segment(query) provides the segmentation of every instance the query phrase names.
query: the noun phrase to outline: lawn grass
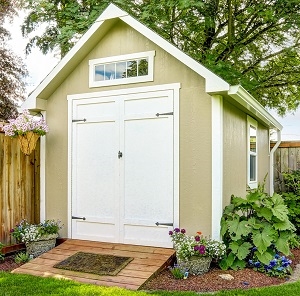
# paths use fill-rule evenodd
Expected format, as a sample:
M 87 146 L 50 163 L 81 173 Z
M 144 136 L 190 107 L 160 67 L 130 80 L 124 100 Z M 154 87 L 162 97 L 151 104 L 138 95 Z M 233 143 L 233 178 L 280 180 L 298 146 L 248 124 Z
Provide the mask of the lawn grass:
M 130 291 L 125 289 L 104 287 L 82 284 L 67 280 L 38 277 L 27 275 L 13 274 L 5 272 L 0 272 L 0 296 L 19 296 L 30 295 L 37 296 L 48 295 L 85 296 L 91 295 L 96 296 L 100 295 L 107 296 L 150 296 L 148 295 L 157 296 L 194 296 L 199 295 L 199 293 L 191 292 L 170 292 L 164 291 L 156 292 Z M 256 289 L 242 290 L 221 291 L 212 295 L 221 296 L 241 296 L 245 295 L 250 296 L 255 296 L 259 295 L 264 296 L 276 295 L 285 296 L 298 296 L 300 293 L 300 282 L 288 284 L 278 286 L 268 287 Z

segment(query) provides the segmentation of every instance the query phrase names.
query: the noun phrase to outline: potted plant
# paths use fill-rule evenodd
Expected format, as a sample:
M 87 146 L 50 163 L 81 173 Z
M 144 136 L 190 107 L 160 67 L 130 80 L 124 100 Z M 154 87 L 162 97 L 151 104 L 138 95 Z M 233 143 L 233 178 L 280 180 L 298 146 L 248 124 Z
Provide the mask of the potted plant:
M 188 270 L 191 274 L 198 275 L 207 272 L 210 266 L 212 259 L 218 260 L 224 256 L 226 252 L 226 246 L 221 242 L 207 238 L 203 237 L 202 232 L 197 232 L 196 236 L 188 236 L 185 229 L 174 228 L 174 230 L 169 232 L 169 234 L 174 244 L 174 247 L 176 251 L 177 262 L 182 270 Z
M 30 155 L 33 150 L 35 149 L 37 141 L 39 137 L 45 135 L 49 130 L 49 129 L 43 117 L 37 117 L 30 115 L 28 110 L 23 110 L 22 114 L 21 114 L 15 119 L 10 119 L 8 124 L 3 127 L 3 132 L 4 130 L 6 136 L 14 137 L 18 137 L 19 142 L 22 152 L 26 155 Z
M 58 231 L 62 228 L 60 220 L 54 221 L 56 220 L 46 220 L 38 224 L 31 224 L 25 219 L 24 219 L 11 230 L 11 235 L 15 238 L 17 242 L 21 242 L 25 243 L 26 248 L 27 252 L 30 256 L 34 258 L 46 252 L 55 247 L 56 241 L 57 236 L 58 238 Z

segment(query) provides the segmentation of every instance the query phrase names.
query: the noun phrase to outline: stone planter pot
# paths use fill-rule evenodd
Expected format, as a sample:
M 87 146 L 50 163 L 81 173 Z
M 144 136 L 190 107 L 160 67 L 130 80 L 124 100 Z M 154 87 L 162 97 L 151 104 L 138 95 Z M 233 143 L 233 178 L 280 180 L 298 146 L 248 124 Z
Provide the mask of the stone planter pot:
M 179 259 L 177 256 L 177 262 L 180 266 L 180 268 L 184 271 L 188 270 L 189 272 L 190 273 L 194 275 L 199 275 L 208 272 L 212 259 L 211 257 L 206 257 L 192 256 L 189 260 L 185 260 Z
M 40 237 L 42 238 L 38 241 L 31 242 L 25 243 L 26 247 L 26 251 L 28 254 L 30 256 L 34 258 L 35 258 L 48 251 L 54 248 L 56 244 L 56 238 L 59 236 L 56 234 L 51 234 L 51 235 Z

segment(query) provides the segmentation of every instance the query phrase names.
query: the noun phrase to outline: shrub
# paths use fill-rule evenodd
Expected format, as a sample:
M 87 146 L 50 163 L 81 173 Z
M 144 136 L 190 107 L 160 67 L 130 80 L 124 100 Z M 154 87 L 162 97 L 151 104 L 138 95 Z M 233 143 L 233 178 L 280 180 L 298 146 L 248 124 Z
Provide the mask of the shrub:
M 300 234 L 300 170 L 296 170 L 298 171 L 293 171 L 290 173 L 282 173 L 285 187 L 285 192 L 281 192 L 284 199 L 284 202 L 287 206 L 289 213 L 289 218 L 296 228 L 296 231 L 299 236 Z
M 290 243 L 295 238 L 295 227 L 289 220 L 287 207 L 284 203 L 283 198 L 278 194 L 270 196 L 264 192 L 264 187 L 260 186 L 255 190 L 250 190 L 245 199 L 244 198 L 232 196 L 230 205 L 225 207 L 221 221 L 221 234 L 228 251 L 226 256 L 220 263 L 221 269 L 240 269 L 246 267 L 246 262 L 253 256 L 262 263 L 266 265 L 273 259 L 274 255 L 278 252 L 288 255 L 290 254 Z

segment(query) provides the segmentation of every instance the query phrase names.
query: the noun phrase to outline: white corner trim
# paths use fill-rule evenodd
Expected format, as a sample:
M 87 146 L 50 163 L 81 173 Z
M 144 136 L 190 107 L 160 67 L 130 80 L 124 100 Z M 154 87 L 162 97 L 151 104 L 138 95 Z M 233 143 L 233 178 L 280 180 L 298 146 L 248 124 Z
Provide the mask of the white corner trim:
M 174 84 L 173 90 L 174 100 L 173 102 L 174 106 L 173 119 L 174 139 L 173 137 L 174 145 L 173 155 L 174 159 L 173 164 L 174 182 L 173 186 L 174 190 L 173 194 L 174 194 L 174 205 L 173 214 L 174 212 L 173 223 L 174 223 L 173 227 L 180 227 L 179 223 L 180 221 L 179 216 L 180 212 L 179 199 L 180 194 L 179 189 L 179 185 L 180 161 L 179 163 L 180 156 L 179 135 L 180 131 L 179 124 L 180 108 L 179 110 L 180 92 L 180 84 Z
M 269 187 L 270 185 L 269 192 L 270 196 L 273 196 L 274 192 L 274 154 L 277 149 L 279 146 L 281 142 L 281 130 L 277 130 L 277 141 L 275 145 L 271 150 L 270 153 L 270 157 L 269 159 L 270 163 L 269 180 Z
M 46 139 L 47 135 L 40 137 L 40 221 L 44 221 L 46 218 Z M 45 120 L 46 120 L 46 111 L 41 111 L 42 115 Z
M 211 231 L 213 239 L 217 240 L 221 240 L 220 233 L 221 228 L 220 224 L 223 210 L 223 97 L 218 95 L 214 95 L 211 97 L 212 101 L 212 161 L 212 229 Z
M 67 232 L 67 236 L 68 238 L 72 238 L 72 114 L 73 110 L 72 109 L 73 105 L 72 100 L 68 100 L 68 177 L 67 175 L 68 182 L 68 186 L 67 184 L 68 190 L 68 210 L 67 221 L 68 225 Z

